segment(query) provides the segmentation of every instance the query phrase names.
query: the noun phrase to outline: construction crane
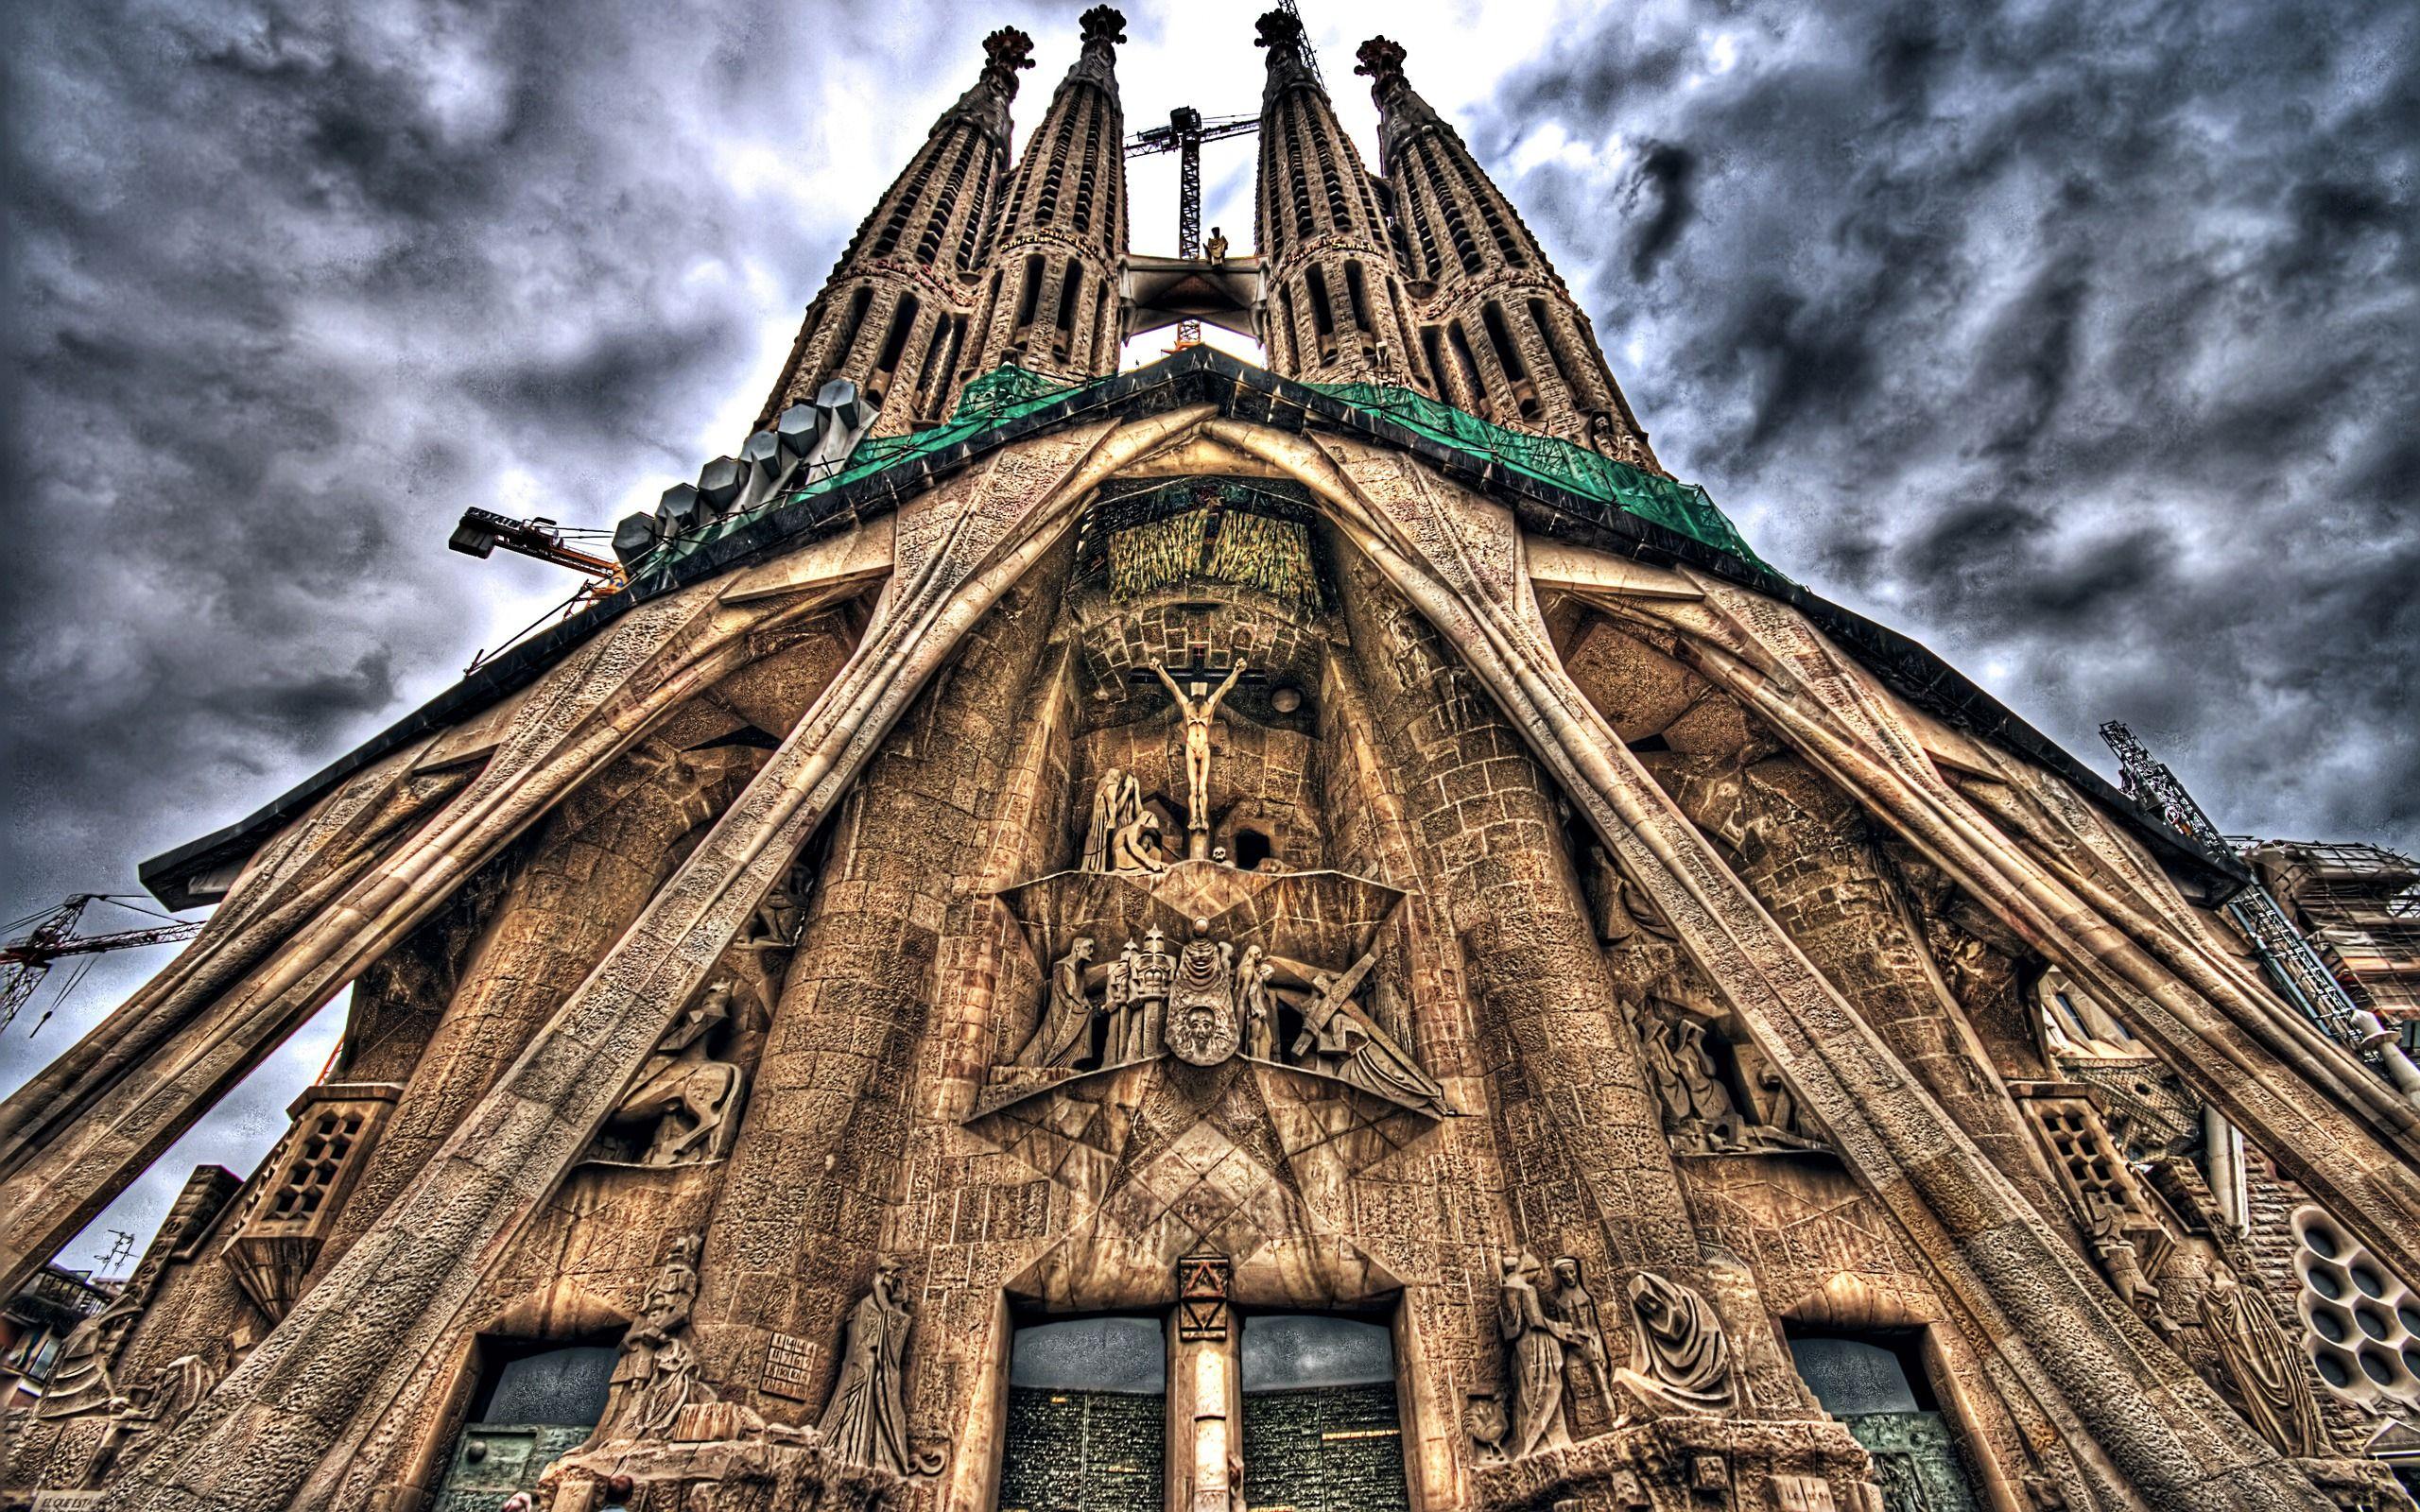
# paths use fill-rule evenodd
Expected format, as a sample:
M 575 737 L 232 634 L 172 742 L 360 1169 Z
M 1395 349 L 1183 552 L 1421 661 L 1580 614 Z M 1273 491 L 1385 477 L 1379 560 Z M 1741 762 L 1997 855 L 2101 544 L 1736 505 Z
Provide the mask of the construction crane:
M 565 530 L 553 520 L 542 518 L 517 522 L 485 509 L 467 507 L 448 541 L 449 549 L 485 559 L 496 546 L 555 565 L 572 568 L 596 576 L 619 579 L 622 570 L 617 561 L 579 551 L 565 544 Z
M 2373 1051 L 2374 1026 L 2361 1022 L 2359 1008 L 2263 885 L 2256 881 L 2227 902 L 2226 910 L 2253 946 L 2270 978 L 2285 997 L 2330 1037 L 2365 1055 Z M 2156 760 L 2124 723 L 2112 720 L 2100 726 L 2100 734 L 2118 759 L 2125 793 L 2157 811 L 2166 823 L 2216 855 L 2231 855 L 2234 850 L 2168 765 Z
M 1257 114 L 1205 119 L 1198 110 L 1182 106 L 1171 112 L 1168 126 L 1148 129 L 1130 138 L 1125 146 L 1127 157 L 1135 157 L 1174 152 L 1179 153 L 1180 191 L 1178 256 L 1195 261 L 1202 258 L 1200 150 L 1202 144 L 1248 134 L 1258 129 Z M 1201 322 L 1188 318 L 1178 321 L 1176 346 L 1182 348 L 1201 344 Z
M 24 931 L 0 946 L 0 1029 L 5 1029 L 41 987 L 54 962 L 64 957 L 87 957 L 106 952 L 190 939 L 202 926 L 199 921 L 181 920 L 129 902 L 129 895 L 76 894 L 55 907 L 15 921 L 11 929 Z M 79 935 L 77 930 L 86 906 L 98 901 L 163 920 L 151 926 L 97 935 Z M 37 1032 L 80 982 L 91 963 L 83 960 L 60 988 L 31 1032 Z

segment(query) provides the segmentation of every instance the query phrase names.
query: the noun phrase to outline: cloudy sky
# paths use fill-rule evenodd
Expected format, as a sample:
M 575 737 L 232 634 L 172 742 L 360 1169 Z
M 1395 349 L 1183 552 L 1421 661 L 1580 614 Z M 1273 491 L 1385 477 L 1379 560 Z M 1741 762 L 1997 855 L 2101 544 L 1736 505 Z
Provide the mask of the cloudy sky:
M 2420 10 L 2406 0 L 1624 0 L 1619 6 L 1304 2 L 1345 122 L 1373 154 L 1374 117 L 1350 55 L 1376 30 L 1407 43 L 1411 77 L 1512 192 L 1584 303 L 1668 467 L 1707 486 L 1766 557 L 1816 590 L 1917 636 L 2103 771 L 2097 722 L 2128 718 L 2230 830 L 2420 845 L 2420 736 L 2414 736 L 2420 365 Z M 1037 37 L 1021 129 L 1075 55 L 1077 5 L 755 3 L 16 0 L 7 14 L 5 494 L 10 591 L 0 598 L 0 919 L 79 891 L 133 890 L 136 861 L 237 817 L 445 685 L 574 586 L 552 568 L 448 555 L 444 535 L 466 504 L 602 527 L 736 444 L 845 234 L 979 63 L 979 36 L 1011 22 Z M 1133 2 L 1119 68 L 1132 124 L 1257 108 L 1250 6 Z M 249 1170 L 334 1043 L 334 1011 L 301 1035 L 61 1258 L 89 1265 L 119 1227 L 147 1237 L 182 1171 L 205 1159 Z M 12 1086 L 163 962 L 152 951 L 101 960 L 42 1036 L 0 1040 L 0 1087 Z M 1253 153 L 1245 142 L 1208 150 L 1208 218 L 1248 242 Z M 1133 178 L 1136 246 L 1173 247 L 1173 165 L 1150 159 Z

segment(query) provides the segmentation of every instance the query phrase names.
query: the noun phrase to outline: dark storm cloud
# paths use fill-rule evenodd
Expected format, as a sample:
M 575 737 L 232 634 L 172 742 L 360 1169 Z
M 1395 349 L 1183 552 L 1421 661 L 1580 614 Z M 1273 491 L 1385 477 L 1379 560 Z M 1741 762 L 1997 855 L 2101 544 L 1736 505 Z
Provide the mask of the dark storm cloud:
M 871 198 L 979 66 L 982 31 L 1019 19 L 1063 68 L 1076 30 L 1011 6 L 870 17 L 830 4 L 665 6 L 603 3 L 23 0 L 6 15 L 7 360 L 0 394 L 9 591 L 0 596 L 0 765 L 7 773 L 0 918 L 16 918 L 75 890 L 132 889 L 135 861 L 237 817 L 452 680 L 475 647 L 501 639 L 574 585 L 549 569 L 446 554 L 445 532 L 466 504 L 600 526 L 741 438 L 713 435 L 719 417 L 771 379 L 766 328 L 795 319 Z M 211 1122 L 222 1138 L 180 1150 L 146 1181 L 151 1218 L 195 1157 L 246 1161 L 285 1125 L 281 1104 L 318 1061 L 238 1092 Z M 22 1023 L 0 1042 L 0 1088 L 10 1087 L 162 961 L 104 956 L 75 1006 L 30 1042 Z M 896 77 L 911 52 L 931 65 L 911 82 Z M 327 1025 L 293 1054 L 324 1056 Z
M 2101 718 L 2127 718 L 2179 768 L 2227 828 L 2420 844 L 2420 757 L 2412 668 L 2420 654 L 2420 12 L 2398 0 L 2317 5 L 2061 0 L 2045 5 L 1664 0 L 1608 11 L 1509 81 L 1494 112 L 1464 123 L 1484 155 L 1509 165 L 1549 124 L 1589 154 L 1552 153 L 1509 183 L 1599 318 L 1605 345 L 1675 472 L 1706 482 L 1767 555 L 1823 592 L 1928 642 L 2085 758 L 2108 767 L 2093 730 Z

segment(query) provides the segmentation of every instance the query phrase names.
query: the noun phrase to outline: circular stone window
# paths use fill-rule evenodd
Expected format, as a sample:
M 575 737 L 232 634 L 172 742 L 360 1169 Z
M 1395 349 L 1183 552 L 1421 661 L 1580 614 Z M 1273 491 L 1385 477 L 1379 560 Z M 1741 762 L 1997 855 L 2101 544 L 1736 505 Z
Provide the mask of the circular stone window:
M 2291 1224 L 2299 1247 L 2295 1267 L 2305 1285 L 2296 1308 L 2306 1325 L 2304 1350 L 2330 1390 L 2374 1413 L 2389 1406 L 2420 1407 L 2420 1297 L 2320 1208 L 2306 1205 L 2292 1215 Z

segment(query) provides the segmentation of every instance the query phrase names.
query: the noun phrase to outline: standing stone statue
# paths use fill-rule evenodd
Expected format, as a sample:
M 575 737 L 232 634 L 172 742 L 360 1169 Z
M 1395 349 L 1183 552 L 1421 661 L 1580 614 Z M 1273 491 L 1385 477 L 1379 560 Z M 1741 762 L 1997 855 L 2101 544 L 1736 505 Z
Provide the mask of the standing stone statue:
M 1096 783 L 1085 835 L 1081 870 L 1097 872 L 1123 869 L 1116 865 L 1115 848 L 1117 835 L 1144 813 L 1138 777 L 1116 767 L 1110 767 Z
M 1122 1064 L 1133 1058 L 1130 1046 L 1134 1010 L 1132 996 L 1134 960 L 1138 951 L 1131 939 L 1122 948 L 1117 958 L 1108 965 L 1103 1005 L 1100 1011 L 1106 1024 L 1101 1059 L 1102 1066 Z
M 1212 745 L 1211 730 L 1219 705 L 1246 669 L 1246 662 L 1239 659 L 1215 692 L 1204 697 L 1206 686 L 1198 680 L 1191 683 L 1189 697 L 1160 662 L 1152 666 L 1175 701 L 1184 722 L 1184 755 L 1187 782 L 1187 830 L 1198 838 L 1193 844 L 1197 850 L 1205 843 L 1209 826 L 1209 768 Z
M 1207 918 L 1193 919 L 1190 938 L 1181 949 L 1167 1004 L 1165 1034 L 1169 1050 L 1187 1063 L 1201 1066 L 1219 1065 L 1234 1054 L 1241 1043 L 1236 1004 L 1233 944 L 1209 940 Z
M 1618 1426 L 1625 1417 L 1618 1409 L 1612 1389 L 1614 1377 L 1602 1333 L 1598 1305 L 1583 1284 L 1581 1263 L 1577 1257 L 1566 1255 L 1559 1257 L 1551 1264 L 1553 1290 L 1544 1297 L 1547 1314 L 1564 1327 L 1568 1342 L 1588 1362 L 1598 1395 L 1608 1418 Z
M 699 1362 L 687 1337 L 692 1309 L 700 1286 L 696 1263 L 701 1246 L 698 1236 L 685 1235 L 676 1239 L 642 1300 L 638 1315 L 627 1332 L 610 1382 L 608 1406 L 590 1442 L 666 1436 L 685 1405 L 717 1401 L 717 1392 L 699 1378 Z
M 1277 1055 L 1273 1008 L 1269 997 L 1269 984 L 1275 973 L 1275 967 L 1266 961 L 1264 949 L 1256 943 L 1247 947 L 1237 971 L 1236 992 L 1237 1016 L 1240 1021 L 1244 1054 L 1253 1059 L 1274 1060 Z
M 1053 967 L 1046 1008 L 1037 1026 L 1013 1059 L 1021 1067 L 1069 1067 L 1089 1050 L 1093 1010 L 1085 989 L 1085 973 L 1095 949 L 1094 940 L 1080 936 L 1071 942 L 1069 950 Z
M 2221 1270 L 2203 1295 L 2200 1325 L 2246 1418 L 2285 1454 L 2301 1457 L 2327 1454 L 2326 1439 L 2303 1358 L 2289 1346 L 2261 1293 Z
M 1631 1366 L 1616 1372 L 1615 1379 L 1651 1409 L 1707 1416 L 1725 1416 L 1737 1405 L 1737 1384 L 1726 1338 L 1712 1308 L 1693 1290 L 1649 1271 L 1633 1277 L 1628 1291 L 1635 1330 L 1635 1344 Z
M 1513 1429 L 1507 1452 L 1513 1460 L 1524 1458 L 1544 1448 L 1567 1447 L 1571 1442 L 1564 1412 L 1565 1346 L 1572 1341 L 1566 1328 L 1548 1316 L 1534 1282 L 1541 1267 L 1535 1256 L 1526 1253 L 1503 1259 L 1498 1313 L 1499 1332 L 1507 1347 L 1513 1407 Z
M 901 1474 L 931 1474 L 941 1469 L 942 1455 L 917 1456 L 908 1445 L 904 1400 L 904 1355 L 912 1320 L 909 1305 L 900 1292 L 899 1263 L 888 1257 L 878 1263 L 873 1285 L 852 1312 L 844 1332 L 839 1376 L 819 1424 L 828 1452 L 845 1462 Z

